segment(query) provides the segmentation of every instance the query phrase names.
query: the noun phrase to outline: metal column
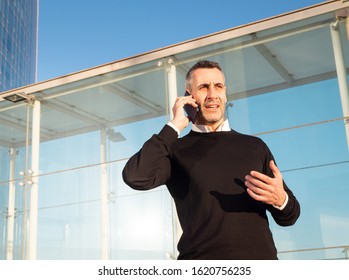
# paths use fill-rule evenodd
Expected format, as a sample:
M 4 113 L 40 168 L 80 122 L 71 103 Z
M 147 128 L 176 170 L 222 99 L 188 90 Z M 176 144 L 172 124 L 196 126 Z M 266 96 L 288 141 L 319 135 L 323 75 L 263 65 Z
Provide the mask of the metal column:
M 172 58 L 169 58 L 167 62 L 166 69 L 168 85 L 169 100 L 169 104 L 170 118 L 171 120 L 173 117 L 173 113 L 172 109 L 175 103 L 177 96 L 177 84 L 176 67 Z M 175 205 L 173 200 L 172 198 L 173 228 L 173 234 L 174 238 L 173 245 L 173 250 L 171 258 L 172 258 L 176 259 L 178 254 L 177 249 L 177 244 L 182 233 L 182 231 L 178 218 Z
M 108 203 L 108 179 L 106 159 L 106 140 L 107 138 L 106 133 L 106 129 L 102 127 L 100 135 L 100 141 L 101 163 L 101 182 L 100 191 L 101 199 L 100 203 L 101 203 L 100 209 L 101 227 L 101 259 L 105 260 L 109 259 L 109 226 Z
M 344 63 L 344 58 L 342 45 L 341 41 L 340 30 L 340 17 L 331 24 L 331 35 L 335 61 L 338 81 L 341 101 L 343 113 L 345 129 L 347 138 L 348 148 L 349 150 L 349 94 L 348 81 L 345 64 Z
M 32 135 L 31 163 L 31 169 L 30 188 L 29 227 L 28 252 L 27 258 L 32 260 L 37 258 L 37 240 L 38 218 L 38 199 L 39 161 L 40 135 L 41 104 L 38 100 L 34 100 L 33 103 Z
M 14 178 L 16 157 L 17 153 L 15 148 L 11 148 L 10 150 L 9 148 L 10 162 L 10 167 L 9 180 L 10 178 L 9 187 L 8 203 L 7 220 L 7 250 L 6 259 L 9 260 L 13 260 L 13 255 L 14 233 L 14 229 L 15 207 L 15 185 Z
M 169 58 L 167 62 L 166 72 L 167 72 L 168 87 L 169 101 L 169 106 L 170 116 L 171 120 L 173 118 L 173 114 L 172 107 L 174 106 L 177 96 L 177 82 L 176 71 L 176 67 L 172 58 Z

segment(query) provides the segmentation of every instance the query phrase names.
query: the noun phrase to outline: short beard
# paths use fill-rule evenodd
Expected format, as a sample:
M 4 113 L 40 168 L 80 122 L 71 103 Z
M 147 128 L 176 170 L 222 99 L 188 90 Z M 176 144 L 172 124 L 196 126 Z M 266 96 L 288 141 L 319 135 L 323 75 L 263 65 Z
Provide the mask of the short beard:
M 214 124 L 221 121 L 225 119 L 225 111 L 221 112 L 220 116 L 216 117 L 210 117 L 212 116 L 207 117 L 206 118 L 201 109 L 201 106 L 199 106 L 199 110 L 197 115 L 196 124 L 200 124 L 205 125 Z

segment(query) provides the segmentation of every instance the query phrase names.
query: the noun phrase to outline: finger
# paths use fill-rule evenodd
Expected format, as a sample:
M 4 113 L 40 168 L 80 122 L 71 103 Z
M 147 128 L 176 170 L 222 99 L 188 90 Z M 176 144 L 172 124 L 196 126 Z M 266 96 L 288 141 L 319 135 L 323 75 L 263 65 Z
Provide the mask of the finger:
M 250 183 L 247 183 L 247 191 L 253 192 L 255 194 L 261 196 L 265 194 L 267 192 L 261 188 L 254 185 Z
M 176 105 L 179 107 L 183 107 L 184 105 L 189 104 L 194 107 L 198 107 L 198 104 L 197 104 L 195 99 L 190 96 L 185 96 L 187 97 L 177 97 L 176 101 Z
M 248 188 L 247 191 L 247 192 L 253 199 L 258 200 L 259 198 L 259 196 L 252 190 Z
M 279 177 L 281 176 L 281 172 L 280 171 L 276 165 L 274 161 L 275 160 L 271 160 L 269 165 L 271 170 L 273 173 L 275 177 Z
M 258 195 L 263 196 L 267 195 L 268 192 L 270 192 L 270 187 L 266 184 L 259 180 L 257 180 L 252 178 L 250 179 L 245 181 L 245 186 L 246 184 L 247 189 L 253 192 Z
M 187 98 L 183 101 L 185 105 L 186 104 L 189 104 L 194 107 L 198 107 L 198 104 L 197 104 L 195 99 L 191 97 L 185 97 Z
M 248 178 L 248 180 L 252 180 L 252 178 L 257 179 L 267 184 L 270 184 L 272 182 L 272 178 L 262 173 L 255 171 L 251 171 L 250 174 L 245 177 L 246 181 Z
M 245 184 L 250 187 L 257 186 L 255 187 L 259 187 L 261 186 L 263 182 L 260 180 L 252 176 L 248 175 L 245 178 Z
M 248 187 L 247 192 L 251 198 L 252 198 L 257 201 L 265 202 L 266 200 L 265 196 L 261 193 L 256 192 L 253 190 L 249 188 Z

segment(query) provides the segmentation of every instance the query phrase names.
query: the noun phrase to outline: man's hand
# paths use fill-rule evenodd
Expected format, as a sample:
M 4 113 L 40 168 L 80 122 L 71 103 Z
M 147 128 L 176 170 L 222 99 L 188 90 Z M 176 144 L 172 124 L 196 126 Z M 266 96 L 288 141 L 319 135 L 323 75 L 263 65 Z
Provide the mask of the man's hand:
M 185 96 L 179 97 L 177 98 L 172 110 L 173 110 L 173 118 L 170 122 L 174 125 L 181 131 L 188 126 L 189 122 L 189 118 L 186 115 L 184 110 L 184 106 L 185 104 L 189 104 L 194 107 L 198 107 L 197 103 L 196 105 L 196 101 L 190 94 L 189 96 Z
M 283 179 L 281 173 L 275 164 L 274 161 L 270 161 L 270 167 L 274 175 L 274 178 L 268 176 L 259 172 L 255 171 L 251 171 L 250 174 L 245 177 L 245 184 L 247 188 L 247 193 L 254 199 L 271 205 L 278 206 L 278 207 L 282 206 L 286 199 L 286 193 L 283 187 Z

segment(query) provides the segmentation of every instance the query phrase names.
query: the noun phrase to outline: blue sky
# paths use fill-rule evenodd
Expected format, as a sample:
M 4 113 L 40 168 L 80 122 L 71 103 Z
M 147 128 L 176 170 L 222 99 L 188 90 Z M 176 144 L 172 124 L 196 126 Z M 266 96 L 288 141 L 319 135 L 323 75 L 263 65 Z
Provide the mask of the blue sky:
M 46 80 L 132 56 L 213 33 L 306 7 L 326 1 L 316 0 L 294 0 L 290 1 L 270 0 L 218 0 L 214 1 L 204 0 L 178 0 L 174 1 L 154 0 L 61 0 L 57 1 L 47 0 L 40 0 L 39 35 L 38 81 Z

